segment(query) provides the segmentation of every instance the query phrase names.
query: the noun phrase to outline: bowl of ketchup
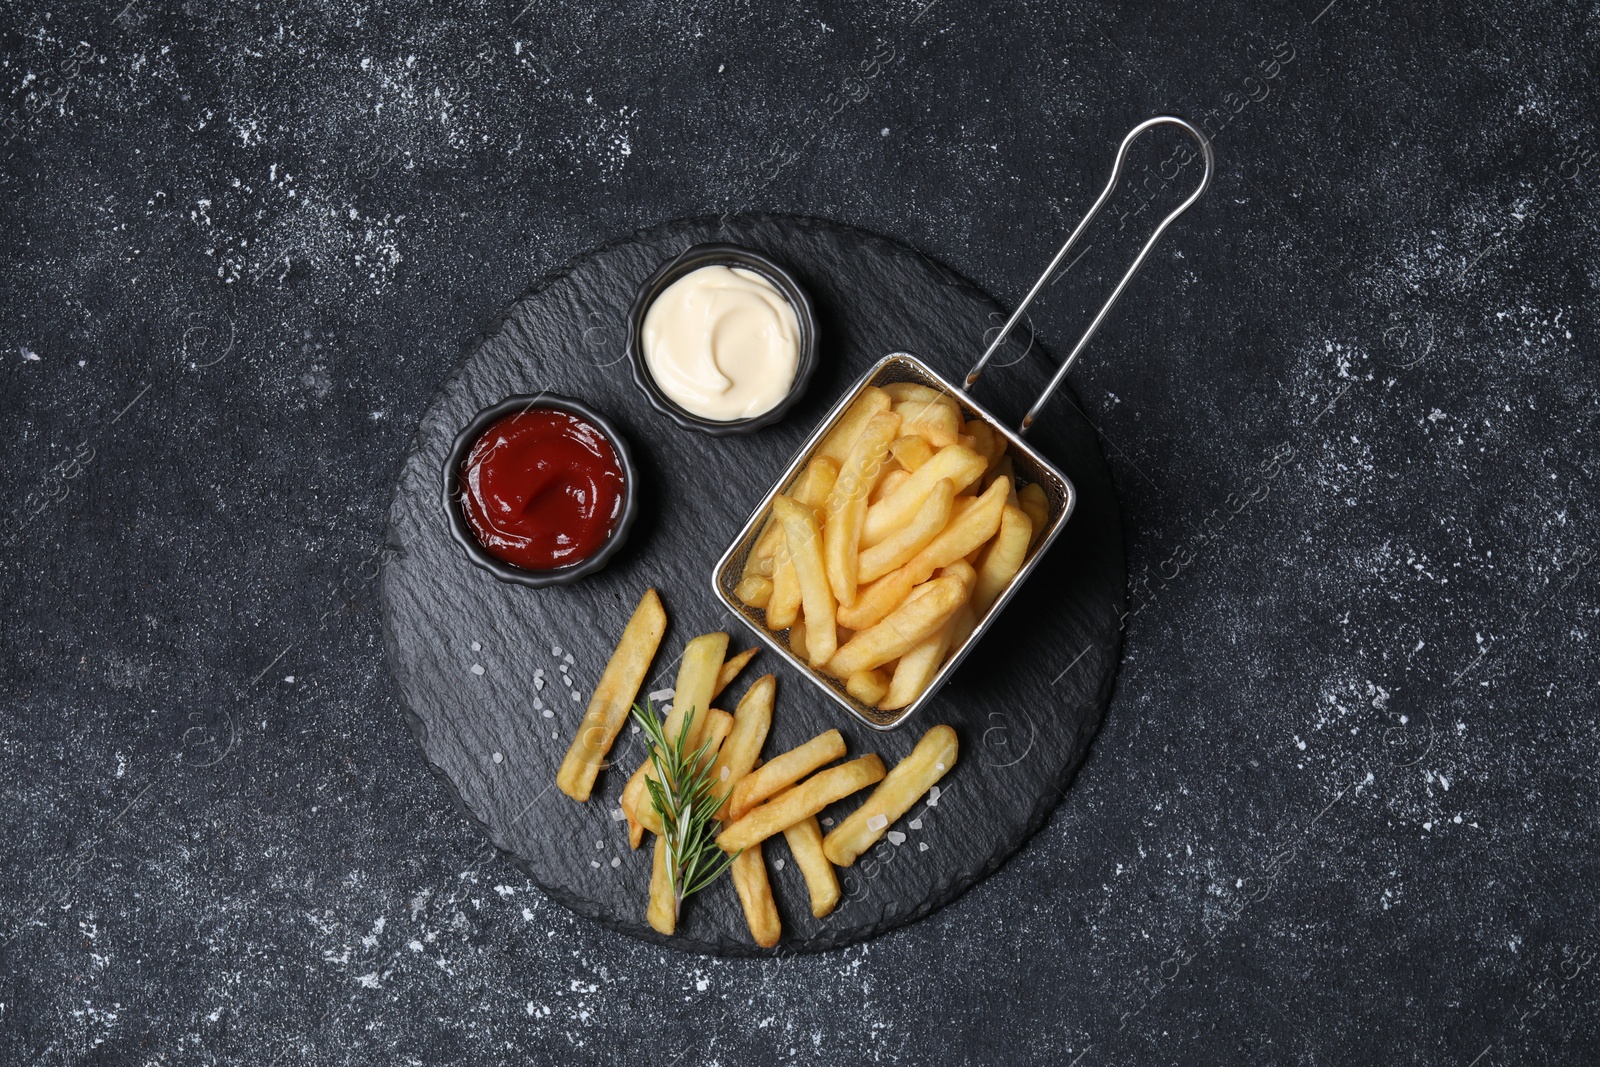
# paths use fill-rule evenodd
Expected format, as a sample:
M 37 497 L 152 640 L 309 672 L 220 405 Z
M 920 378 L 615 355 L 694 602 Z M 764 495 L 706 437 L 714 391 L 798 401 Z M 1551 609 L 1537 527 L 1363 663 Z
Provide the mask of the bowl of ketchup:
M 570 583 L 601 569 L 624 543 L 636 513 L 635 472 L 625 439 L 605 417 L 577 400 L 552 394 L 514 395 L 478 413 L 456 438 L 444 468 L 444 504 L 453 537 L 473 562 L 502 580 L 536 588 Z

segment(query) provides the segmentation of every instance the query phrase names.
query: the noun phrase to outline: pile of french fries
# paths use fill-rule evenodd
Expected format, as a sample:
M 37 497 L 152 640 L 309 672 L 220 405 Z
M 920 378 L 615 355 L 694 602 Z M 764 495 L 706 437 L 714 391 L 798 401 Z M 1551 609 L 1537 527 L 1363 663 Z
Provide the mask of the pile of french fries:
M 763 855 L 763 844 L 781 832 L 806 884 L 814 917 L 824 918 L 841 898 L 835 866 L 850 866 L 955 765 L 959 749 L 955 732 L 943 724 L 930 729 L 906 758 L 888 771 L 875 753 L 838 763 L 847 753 L 840 731 L 831 728 L 802 745 L 763 762 L 760 754 L 770 728 L 776 691 L 775 676 L 766 674 L 751 684 L 731 715 L 710 705 L 755 655 L 755 648 L 727 657 L 728 634 L 713 632 L 688 642 L 678 668 L 672 706 L 663 730 L 672 738 L 689 722 L 688 752 L 707 746 L 700 767 L 710 765 L 722 802 L 715 816 L 723 825 L 715 844 L 735 856 L 729 871 L 754 941 L 762 947 L 774 947 L 782 933 Z M 653 588 L 644 594 L 604 672 L 557 774 L 557 786 L 572 799 L 585 803 L 644 681 L 665 632 L 667 616 Z M 628 781 L 621 799 L 631 846 L 637 850 L 647 829 L 656 834 L 647 918 L 654 930 L 671 935 L 679 914 L 669 883 L 661 821 L 644 781 L 657 772 L 648 757 Z M 866 802 L 824 836 L 817 816 L 830 804 L 875 784 Z
M 912 382 L 866 388 L 817 447 L 788 492 L 774 497 L 768 521 L 749 555 L 735 594 L 749 606 L 764 610 L 768 629 L 788 630 L 790 650 L 816 670 L 840 680 L 856 701 L 890 711 L 914 702 L 1014 578 L 1046 525 L 1049 504 L 1039 484 L 1018 487 L 1005 440 L 982 420 L 965 420 L 952 396 Z

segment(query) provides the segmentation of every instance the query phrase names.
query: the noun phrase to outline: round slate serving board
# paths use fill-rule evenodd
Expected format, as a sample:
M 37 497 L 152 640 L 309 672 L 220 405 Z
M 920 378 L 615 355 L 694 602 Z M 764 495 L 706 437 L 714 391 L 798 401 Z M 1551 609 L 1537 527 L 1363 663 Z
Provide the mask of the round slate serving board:
M 965 371 L 1000 317 L 996 302 L 911 249 L 842 225 L 795 217 L 748 215 L 670 222 L 585 255 L 520 298 L 445 384 L 422 419 L 391 504 L 382 585 L 386 651 L 409 721 L 430 765 L 448 783 L 461 806 L 537 884 L 571 910 L 622 931 L 689 951 L 757 955 L 728 879 L 689 899 L 674 938 L 660 938 L 645 922 L 651 849 L 629 850 L 618 804 L 627 776 L 645 755 L 640 734 L 625 728 L 588 804 L 577 804 L 553 788 L 554 776 L 600 674 L 640 594 L 654 585 L 665 602 L 670 624 L 645 692 L 672 687 L 679 653 L 690 636 L 720 629 L 730 632 L 730 650 L 758 644 L 743 622 L 721 608 L 710 589 L 713 564 L 824 412 L 871 363 L 892 350 L 913 351 L 954 379 Z M 770 653 L 758 656 L 717 702 L 730 711 L 747 685 L 765 672 L 778 675 L 778 699 L 765 752 L 769 758 L 832 726 L 842 730 L 852 756 L 875 750 L 892 767 L 930 725 L 947 722 L 958 732 L 962 755 L 935 799 L 923 798 L 877 847 L 840 873 L 844 899 L 826 920 L 813 919 L 803 880 L 780 836 L 764 850 L 785 931 L 779 952 L 841 947 L 917 919 L 959 895 L 1013 853 L 1062 797 L 1101 719 L 1117 665 L 1127 569 L 1114 490 L 1093 430 L 1062 395 L 1031 432 L 1030 440 L 1074 481 L 1081 496 L 1074 517 L 1029 581 L 931 705 L 898 732 L 880 735 L 856 723 Z M 604 571 L 571 586 L 536 590 L 501 583 L 469 562 L 450 537 L 441 504 L 441 465 L 454 435 L 476 412 L 508 395 L 543 390 L 572 395 L 607 413 L 628 438 L 641 471 L 641 512 L 629 543 Z M 685 247 L 725 240 L 764 251 L 793 270 L 817 304 L 821 363 L 806 396 L 785 421 L 751 435 L 716 439 L 680 428 L 651 408 L 634 383 L 623 351 L 626 312 L 641 280 Z M 987 371 L 976 397 L 1015 424 L 1049 376 L 1048 359 L 1024 339 Z M 858 795 L 823 813 L 836 820 L 862 800 Z

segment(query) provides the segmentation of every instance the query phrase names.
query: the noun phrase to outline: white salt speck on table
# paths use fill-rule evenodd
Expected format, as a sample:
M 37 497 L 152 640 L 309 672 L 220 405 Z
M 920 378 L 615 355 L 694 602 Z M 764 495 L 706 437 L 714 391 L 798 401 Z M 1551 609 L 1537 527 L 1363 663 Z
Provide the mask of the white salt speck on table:
M 558 644 L 551 647 L 551 655 L 560 658 L 563 654 L 563 650 Z
M 554 718 L 554 711 L 548 708 L 544 708 L 541 713 L 543 717 L 548 718 Z
M 482 645 L 477 641 L 473 641 L 470 646 L 471 650 L 475 652 L 481 651 Z
M 651 702 L 671 700 L 675 695 L 675 688 L 667 688 L 653 691 L 646 695 Z
M 922 829 L 922 820 L 918 818 L 911 821 L 908 825 L 911 830 L 918 830 Z
M 581 700 L 581 696 L 578 691 L 574 690 L 570 694 L 572 701 L 577 702 Z
M 474 663 L 470 669 L 471 673 L 476 676 L 482 676 L 485 672 L 481 664 Z
M 906 836 L 903 832 L 890 830 L 886 835 L 888 840 L 893 844 L 897 846 L 901 844 L 906 840 Z
M 621 859 L 614 856 L 610 861 L 610 865 L 612 868 L 616 868 L 620 867 Z
M 598 861 L 594 860 L 590 860 L 590 865 L 592 868 L 599 869 L 601 865 Z
M 830 827 L 834 825 L 834 819 L 830 817 L 825 817 L 820 820 L 822 825 Z
M 626 817 L 625 813 L 622 808 L 618 807 L 610 810 L 609 814 L 612 821 L 617 822 L 623 821 Z
M 928 808 L 936 806 L 942 794 L 940 787 L 936 785 L 931 787 L 927 804 Z
M 575 664 L 575 660 L 572 654 L 569 652 L 564 655 L 564 662 L 567 664 Z
M 926 851 L 929 849 L 929 845 L 925 842 L 920 842 L 918 847 L 920 851 Z
M 495 764 L 499 764 L 503 762 L 503 755 L 499 752 L 493 752 L 492 759 Z
M 785 860 L 781 857 L 774 860 L 774 869 L 780 871 L 785 867 Z

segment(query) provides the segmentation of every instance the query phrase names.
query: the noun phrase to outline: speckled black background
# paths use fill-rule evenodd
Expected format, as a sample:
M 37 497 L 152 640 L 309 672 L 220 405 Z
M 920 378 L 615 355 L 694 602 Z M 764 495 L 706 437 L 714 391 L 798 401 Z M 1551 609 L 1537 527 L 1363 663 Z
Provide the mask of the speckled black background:
M 1581 5 L 1249 7 L 934 4 L 701 6 L 182 4 L 137 0 L 57 9 L 13 2 L 0 11 L 0 523 L 0 1063 L 728 1063 L 1585 1063 L 1600 1053 L 1595 574 L 1597 23 Z M 998 873 L 928 920 L 841 953 L 750 962 L 689 958 L 605 932 L 543 899 L 453 810 L 406 731 L 382 663 L 373 577 L 391 484 L 416 419 L 469 340 L 536 277 L 585 249 L 666 218 L 748 208 L 826 216 L 899 238 L 1013 302 L 1092 196 L 1126 127 L 1168 109 L 1209 124 L 1220 160 L 1216 186 L 1173 232 L 1072 377 L 1118 481 L 1136 585 L 1118 691 L 1079 780 L 1042 831 Z M 1183 194 L 1166 142 L 1133 160 L 1156 209 L 1125 192 L 1032 319 L 1041 341 L 1061 352 L 1155 210 Z

